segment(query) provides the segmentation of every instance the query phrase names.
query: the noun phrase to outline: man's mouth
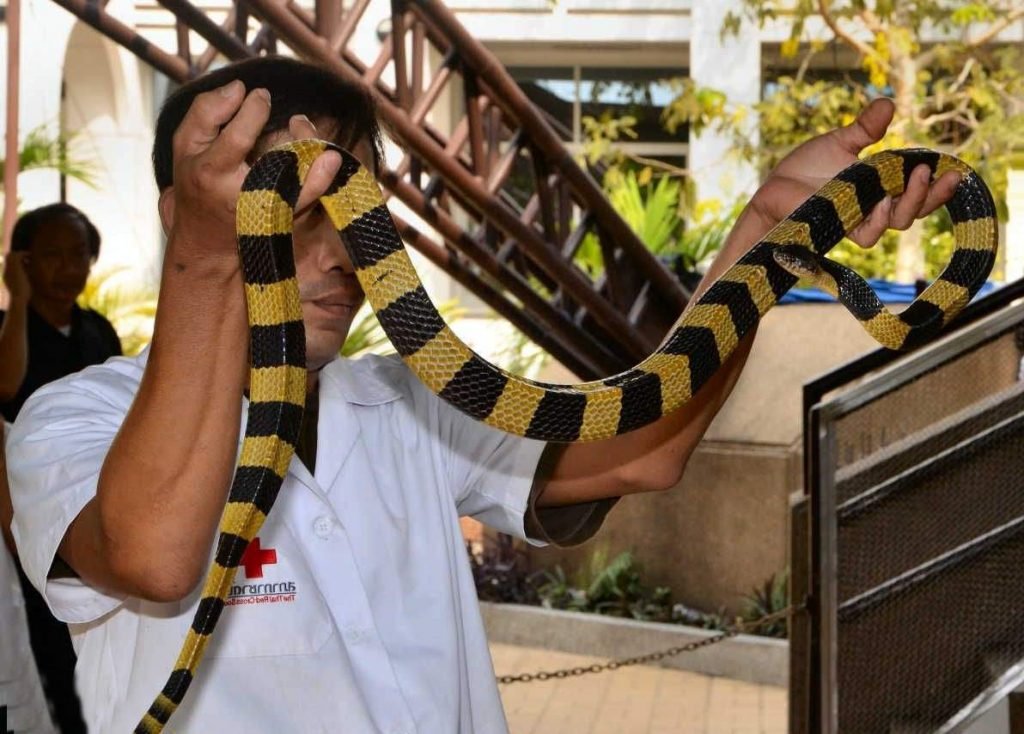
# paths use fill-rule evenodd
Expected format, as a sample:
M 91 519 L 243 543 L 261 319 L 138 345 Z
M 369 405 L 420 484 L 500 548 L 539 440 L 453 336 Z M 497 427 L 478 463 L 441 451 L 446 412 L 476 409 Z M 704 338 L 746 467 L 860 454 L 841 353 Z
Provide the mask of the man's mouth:
M 351 312 L 357 308 L 356 300 L 345 294 L 328 294 L 308 301 L 323 311 L 334 315 L 341 316 Z

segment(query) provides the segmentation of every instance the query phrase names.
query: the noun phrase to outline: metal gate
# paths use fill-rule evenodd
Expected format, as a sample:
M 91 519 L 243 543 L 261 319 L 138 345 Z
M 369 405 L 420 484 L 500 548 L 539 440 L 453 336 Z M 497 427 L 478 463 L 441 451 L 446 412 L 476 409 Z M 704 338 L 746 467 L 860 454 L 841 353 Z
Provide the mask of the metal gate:
M 793 506 L 792 596 L 804 609 L 792 623 L 790 731 L 794 734 L 846 734 L 962 732 L 974 719 L 1024 681 L 1024 374 L 1024 283 L 1015 283 L 975 303 L 943 338 L 907 356 L 877 351 L 805 386 L 805 495 Z

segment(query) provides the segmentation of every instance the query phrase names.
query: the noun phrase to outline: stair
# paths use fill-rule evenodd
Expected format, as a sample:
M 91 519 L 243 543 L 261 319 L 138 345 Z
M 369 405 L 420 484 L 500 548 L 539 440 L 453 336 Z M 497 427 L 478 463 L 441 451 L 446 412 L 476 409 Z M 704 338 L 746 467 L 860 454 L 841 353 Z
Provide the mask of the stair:
M 375 93 L 381 119 L 406 152 L 403 161 L 379 175 L 388 195 L 404 206 L 392 208 L 403 239 L 583 379 L 594 379 L 626 369 L 653 351 L 686 304 L 688 293 L 669 269 L 652 254 L 613 209 L 589 171 L 583 170 L 566 150 L 553 122 L 535 107 L 492 54 L 463 28 L 441 0 L 392 0 L 390 23 L 375 58 L 361 58 L 354 48 L 371 0 L 317 0 L 312 6 L 289 0 L 207 1 L 201 8 L 188 0 L 143 0 L 135 9 L 140 26 L 127 26 L 91 0 L 54 0 L 177 82 L 203 72 L 219 55 L 233 60 L 288 47 L 297 55 L 367 84 Z M 575 265 L 574 258 L 589 234 L 597 237 L 604 262 L 600 273 L 592 275 Z M 433 124 L 433 112 L 463 109 L 445 129 Z M 191 48 L 195 33 L 205 41 L 204 49 Z

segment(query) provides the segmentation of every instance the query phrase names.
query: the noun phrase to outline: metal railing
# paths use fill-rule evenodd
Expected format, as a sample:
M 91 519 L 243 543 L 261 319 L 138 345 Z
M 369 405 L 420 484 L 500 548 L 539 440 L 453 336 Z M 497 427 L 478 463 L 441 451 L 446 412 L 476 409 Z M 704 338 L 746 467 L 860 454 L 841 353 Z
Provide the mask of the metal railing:
M 943 338 L 906 356 L 879 349 L 807 384 L 804 389 L 805 443 L 804 497 L 792 508 L 792 593 L 794 605 L 807 607 L 791 621 L 791 733 L 958 732 L 1024 680 L 1024 474 L 1020 470 L 1020 447 L 1024 446 L 1024 383 L 1020 382 L 1024 332 L 1024 282 L 1016 282 L 972 304 Z

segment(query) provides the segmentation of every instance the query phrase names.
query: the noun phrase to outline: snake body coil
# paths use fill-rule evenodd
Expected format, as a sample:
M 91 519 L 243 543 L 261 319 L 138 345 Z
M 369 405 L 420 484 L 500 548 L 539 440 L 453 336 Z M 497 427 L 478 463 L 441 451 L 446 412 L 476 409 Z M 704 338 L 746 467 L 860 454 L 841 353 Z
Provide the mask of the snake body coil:
M 920 148 L 883 152 L 856 163 L 840 173 L 778 225 L 687 308 L 654 353 L 632 369 L 606 379 L 574 385 L 541 384 L 513 376 L 476 355 L 453 334 L 427 297 L 371 174 L 351 155 L 324 141 L 305 140 L 275 148 L 259 160 L 244 183 L 237 209 L 239 243 L 251 333 L 250 401 L 241 457 L 223 516 L 215 555 L 194 620 L 169 681 L 135 730 L 144 733 L 160 732 L 184 697 L 220 615 L 242 554 L 270 511 L 294 453 L 305 400 L 305 339 L 291 244 L 292 211 L 311 162 L 327 148 L 341 151 L 343 164 L 322 203 L 345 244 L 367 298 L 397 352 L 428 388 L 472 417 L 510 433 L 546 441 L 571 442 L 608 438 L 644 426 L 681 407 L 706 383 L 760 318 L 803 276 L 834 294 L 883 346 L 901 350 L 931 338 L 975 295 L 993 267 L 997 244 L 996 212 L 989 190 L 973 170 L 955 158 Z M 925 163 L 935 178 L 950 170 L 961 174 L 961 181 L 948 207 L 957 246 L 944 272 L 899 315 L 887 311 L 862 277 L 823 257 L 885 197 L 901 195 L 912 170 Z

